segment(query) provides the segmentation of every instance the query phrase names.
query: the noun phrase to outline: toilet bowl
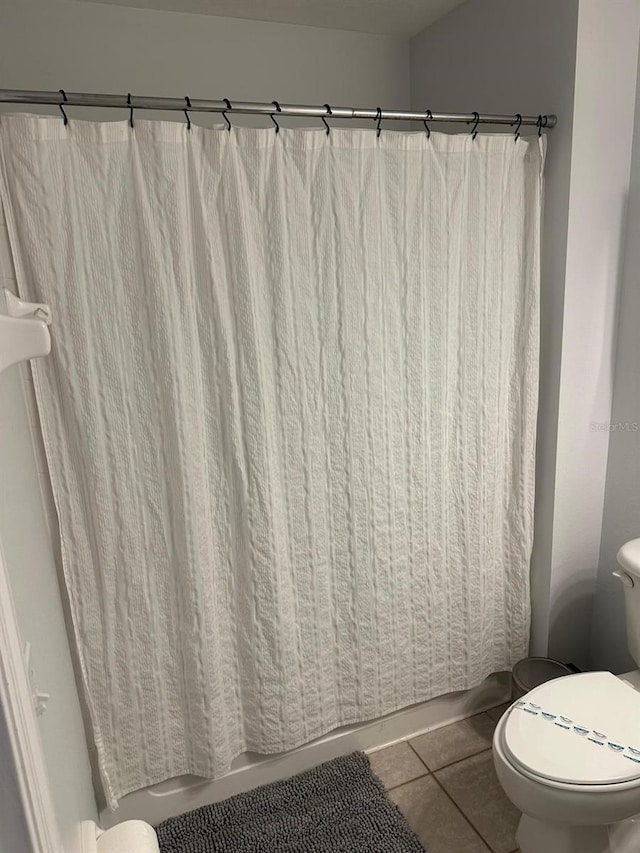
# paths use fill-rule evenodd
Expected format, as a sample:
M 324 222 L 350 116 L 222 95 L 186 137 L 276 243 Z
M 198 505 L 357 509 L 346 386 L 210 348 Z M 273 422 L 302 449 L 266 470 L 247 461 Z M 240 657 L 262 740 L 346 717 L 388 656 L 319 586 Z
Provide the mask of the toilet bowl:
M 522 853 L 631 853 L 640 851 L 640 692 L 609 672 L 593 672 L 561 677 L 536 688 L 514 703 L 497 725 L 493 741 L 493 755 L 498 778 L 508 797 L 523 814 L 516 836 Z

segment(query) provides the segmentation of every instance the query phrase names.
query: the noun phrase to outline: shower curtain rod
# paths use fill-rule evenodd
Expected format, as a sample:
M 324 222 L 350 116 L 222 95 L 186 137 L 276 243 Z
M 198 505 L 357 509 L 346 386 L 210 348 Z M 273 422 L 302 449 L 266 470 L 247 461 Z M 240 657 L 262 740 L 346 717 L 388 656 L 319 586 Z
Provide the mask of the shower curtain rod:
M 62 107 L 73 106 L 174 111 L 238 114 L 275 115 L 279 117 L 294 116 L 321 118 L 418 121 L 506 125 L 528 125 L 552 129 L 558 121 L 554 114 L 531 116 L 466 113 L 443 113 L 427 111 L 385 110 L 378 108 L 359 108 L 289 104 L 237 101 L 232 103 L 227 100 L 207 100 L 183 98 L 166 98 L 128 95 L 96 94 L 58 91 L 0 90 L 0 103 L 53 105 Z

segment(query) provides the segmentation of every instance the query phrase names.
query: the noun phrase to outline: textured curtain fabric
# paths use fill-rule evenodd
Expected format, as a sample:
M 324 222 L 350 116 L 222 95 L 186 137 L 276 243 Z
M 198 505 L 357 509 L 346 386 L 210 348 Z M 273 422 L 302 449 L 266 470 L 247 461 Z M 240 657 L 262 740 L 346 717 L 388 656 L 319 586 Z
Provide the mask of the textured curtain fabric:
M 532 534 L 538 357 L 539 230 L 544 141 L 493 135 L 470 136 L 361 130 L 209 130 L 171 122 L 99 123 L 20 116 L 0 119 L 2 190 L 22 296 L 51 304 L 53 353 L 34 364 L 38 402 L 61 533 L 64 572 L 85 690 L 107 798 L 112 806 L 127 792 L 181 774 L 219 777 L 242 751 L 270 753 L 291 749 L 341 725 L 367 720 L 440 694 L 470 687 L 527 654 L 529 622 L 528 576 Z

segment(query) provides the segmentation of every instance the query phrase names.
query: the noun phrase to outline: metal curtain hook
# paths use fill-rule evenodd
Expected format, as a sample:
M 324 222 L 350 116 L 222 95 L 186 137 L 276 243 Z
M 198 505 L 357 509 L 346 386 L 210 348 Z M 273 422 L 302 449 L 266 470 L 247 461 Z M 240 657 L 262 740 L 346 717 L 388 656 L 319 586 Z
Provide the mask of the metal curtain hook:
M 542 135 L 542 129 L 548 127 L 548 116 L 546 115 L 539 114 L 536 123 L 538 130 L 538 137 L 540 138 Z
M 184 109 L 184 113 L 186 118 L 187 124 L 187 130 L 191 131 L 191 121 L 188 112 L 189 109 L 191 109 L 191 102 L 189 96 L 185 96 L 186 108 Z
M 430 139 L 431 132 L 429 127 L 427 123 L 427 120 L 432 120 L 433 116 L 431 110 L 426 110 L 426 114 L 427 118 L 423 121 L 427 135 L 427 138 Z
M 473 127 L 471 131 L 471 136 L 474 141 L 477 136 L 478 132 L 478 128 L 480 117 L 478 112 L 474 111 L 473 114 L 473 118 L 465 123 L 469 124 L 473 123 Z
M 326 129 L 326 131 L 327 137 L 330 133 L 330 127 L 324 117 L 322 117 L 322 121 Z M 332 116 L 332 109 L 329 104 L 324 104 L 328 116 Z
M 222 115 L 226 123 L 227 127 L 227 131 L 230 132 L 232 127 L 231 123 L 227 116 L 226 111 L 222 111 Z M 232 106 L 227 98 L 224 98 L 223 101 L 228 109 L 232 109 Z
M 134 129 L 134 118 L 133 116 L 134 110 L 133 106 L 131 102 L 131 93 L 128 93 L 127 98 L 127 103 L 129 107 L 130 111 L 129 122 L 131 128 Z
M 64 126 L 68 126 L 68 119 L 64 109 L 61 102 L 59 105 L 60 112 L 62 113 Z M 67 96 L 64 90 L 60 88 L 59 92 L 63 98 L 63 102 L 67 102 Z
M 271 119 L 275 126 L 275 133 L 278 134 L 280 130 L 280 126 L 274 117 L 273 113 L 270 114 Z M 277 112 L 281 112 L 281 107 L 277 101 L 271 101 L 276 108 Z
M 379 138 L 381 133 L 382 110 L 378 105 L 376 116 L 377 123 L 376 128 L 376 137 Z
M 522 115 L 518 113 L 516 117 L 514 122 L 510 123 L 510 127 L 516 125 L 516 129 L 514 135 L 514 141 L 518 142 L 517 141 L 520 136 L 520 130 L 522 123 Z

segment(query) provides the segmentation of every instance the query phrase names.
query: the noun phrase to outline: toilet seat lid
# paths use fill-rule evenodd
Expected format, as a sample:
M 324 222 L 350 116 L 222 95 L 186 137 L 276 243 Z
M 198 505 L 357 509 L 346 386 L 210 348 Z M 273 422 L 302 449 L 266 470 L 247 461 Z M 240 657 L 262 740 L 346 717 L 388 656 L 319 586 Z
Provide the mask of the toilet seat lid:
M 503 744 L 511 761 L 530 773 L 560 783 L 592 785 L 614 784 L 640 779 L 640 693 L 609 672 L 594 672 L 561 677 L 535 688 L 511 707 L 504 727 Z

